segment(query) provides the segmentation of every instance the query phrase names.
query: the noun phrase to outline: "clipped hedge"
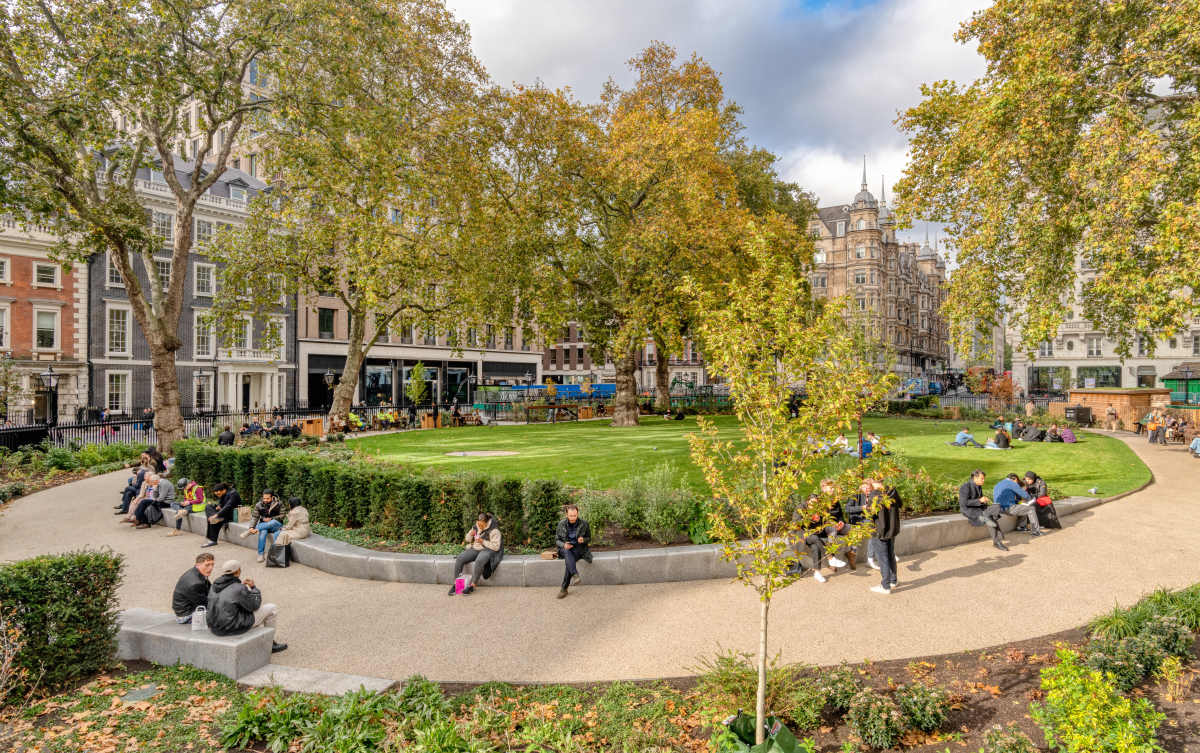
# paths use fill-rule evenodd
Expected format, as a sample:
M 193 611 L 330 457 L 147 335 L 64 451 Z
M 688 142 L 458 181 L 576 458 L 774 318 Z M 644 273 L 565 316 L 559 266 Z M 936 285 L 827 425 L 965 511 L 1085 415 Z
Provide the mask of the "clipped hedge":
M 194 439 L 176 443 L 174 477 L 186 477 L 207 486 L 220 482 L 232 483 L 248 505 L 268 488 L 284 499 L 298 497 L 308 509 L 313 522 L 349 528 L 365 527 L 383 537 L 413 543 L 458 543 L 478 512 L 488 511 L 498 516 L 505 541 L 536 547 L 552 547 L 555 527 L 569 499 L 566 489 L 556 480 L 525 481 L 474 474 L 437 475 L 395 465 L 333 458 L 302 450 L 265 447 L 239 448 L 220 447 Z
M 15 658 L 15 683 L 10 692 L 13 698 L 22 697 L 35 690 L 39 692 L 59 690 L 108 667 L 114 659 L 117 645 L 117 592 L 122 580 L 123 555 L 110 552 L 80 551 L 57 555 L 45 555 L 0 566 L 0 609 L 16 629 L 23 644 Z

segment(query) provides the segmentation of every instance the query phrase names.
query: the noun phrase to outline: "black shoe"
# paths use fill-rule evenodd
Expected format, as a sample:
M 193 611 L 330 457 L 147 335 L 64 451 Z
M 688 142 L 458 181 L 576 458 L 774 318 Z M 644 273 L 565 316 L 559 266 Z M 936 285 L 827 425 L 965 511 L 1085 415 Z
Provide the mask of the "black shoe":
M 567 588 L 562 588 L 558 593 L 556 598 L 561 599 L 565 598 L 568 594 Z
M 121 510 L 123 509 L 123 505 L 119 504 L 112 507 L 115 510 Z
M 1045 535 L 1043 531 L 1041 530 L 1035 530 L 1030 533 L 1031 537 L 1039 537 Z
M 204 548 L 215 546 L 217 545 L 217 542 L 213 541 L 210 540 L 201 545 L 203 549 Z
M 125 515 L 128 513 L 127 512 L 118 508 L 114 515 Z
M 284 643 L 278 643 L 273 641 L 272 646 L 271 653 L 278 653 L 283 651 L 287 649 L 288 645 Z
M 1019 526 L 1014 529 L 1015 532 L 1028 532 L 1029 530 L 1028 526 Z
M 997 541 L 999 540 L 993 542 L 996 548 L 1002 551 L 1009 551 L 1009 548 L 1001 541 Z
M 464 596 L 472 594 L 475 590 L 475 586 L 471 585 L 464 589 L 462 593 Z
M 452 596 L 456 594 L 456 589 L 455 585 L 452 584 L 449 588 L 448 593 L 448 595 Z

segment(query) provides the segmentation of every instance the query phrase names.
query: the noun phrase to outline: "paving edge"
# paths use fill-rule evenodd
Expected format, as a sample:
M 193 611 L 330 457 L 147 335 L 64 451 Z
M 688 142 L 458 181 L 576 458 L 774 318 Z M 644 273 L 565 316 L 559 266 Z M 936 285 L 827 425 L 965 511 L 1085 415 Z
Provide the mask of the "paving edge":
M 625 585 L 735 578 L 736 564 L 721 560 L 719 544 L 595 552 L 593 562 L 579 563 L 582 579 L 590 585 Z M 447 555 L 427 555 L 374 551 L 316 534 L 291 544 L 293 561 L 331 574 L 365 580 L 448 585 L 452 582 L 454 557 Z M 987 539 L 987 528 L 971 526 L 959 513 L 909 519 L 905 522 L 896 543 L 896 554 L 904 556 Z M 536 555 L 508 555 L 486 585 L 505 587 L 555 587 L 561 584 L 564 564 L 559 560 L 544 560 Z M 1137 488 L 1109 497 L 1069 497 L 1055 502 L 1060 517 L 1068 517 L 1081 511 L 1135 494 L 1156 483 L 1152 472 L 1149 480 Z M 222 534 L 225 542 L 252 549 L 257 547 L 257 536 L 241 537 L 249 523 L 231 523 Z M 205 525 L 203 515 L 192 514 L 188 522 L 191 533 L 203 532 Z M 1015 526 L 1015 518 L 1005 517 L 1001 527 L 1007 532 Z

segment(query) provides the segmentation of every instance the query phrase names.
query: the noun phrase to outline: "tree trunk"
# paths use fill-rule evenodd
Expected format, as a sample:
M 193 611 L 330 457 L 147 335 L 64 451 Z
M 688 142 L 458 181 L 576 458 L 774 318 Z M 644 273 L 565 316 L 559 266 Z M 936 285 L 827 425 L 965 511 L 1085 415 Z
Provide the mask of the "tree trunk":
M 656 380 L 656 389 L 655 408 L 657 412 L 667 413 L 671 412 L 669 362 L 664 342 L 657 337 L 654 338 L 656 355 L 656 364 L 655 368 Z
M 339 382 L 335 389 L 328 417 L 331 426 L 338 420 L 345 421 L 349 413 L 362 364 L 366 358 L 363 346 L 365 317 L 351 315 L 348 347 L 346 362 Z
M 765 706 L 765 699 L 767 672 L 767 652 L 768 618 L 770 603 L 769 598 L 764 598 L 761 603 L 759 647 L 758 652 L 758 680 L 756 694 L 756 745 L 764 742 Z
M 638 426 L 638 400 L 636 378 L 636 350 L 632 350 L 624 355 L 617 358 L 615 365 L 615 392 L 612 425 L 622 427 Z
M 174 443 L 185 437 L 185 429 L 181 412 L 181 400 L 174 351 L 161 347 L 151 345 L 151 364 L 154 389 L 154 423 L 157 439 L 157 447 L 164 457 L 170 457 Z

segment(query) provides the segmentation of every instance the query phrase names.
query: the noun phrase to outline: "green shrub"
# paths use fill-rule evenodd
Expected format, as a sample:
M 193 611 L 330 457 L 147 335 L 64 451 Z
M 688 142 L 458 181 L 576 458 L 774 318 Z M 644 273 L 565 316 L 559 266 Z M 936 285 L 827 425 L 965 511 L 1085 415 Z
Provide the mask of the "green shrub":
M 249 748 L 261 742 L 272 753 L 281 753 L 287 750 L 293 741 L 300 739 L 324 712 L 328 704 L 328 698 L 300 693 L 287 694 L 273 686 L 260 691 L 252 691 L 243 696 L 234 714 L 226 719 L 222 726 L 221 735 L 222 744 L 229 748 Z
M 693 510 L 692 517 L 687 527 L 688 536 L 693 545 L 699 545 L 712 543 L 711 526 L 708 504 L 704 501 L 697 499 Z
M 46 463 L 49 468 L 67 471 L 75 470 L 79 465 L 76 455 L 70 450 L 66 448 L 52 447 L 46 454 Z
M 948 692 L 940 687 L 919 683 L 899 687 L 895 693 L 895 698 L 909 725 L 925 732 L 935 732 L 947 721 L 950 702 Z
M 828 703 L 833 709 L 843 712 L 849 710 L 854 699 L 862 689 L 857 676 L 852 668 L 845 663 L 826 671 L 821 679 L 821 686 Z
M 847 722 L 851 729 L 863 742 L 876 748 L 885 749 L 893 747 L 906 729 L 904 716 L 893 700 L 870 689 L 859 691 L 852 700 L 847 715 Z
M 451 705 L 444 695 L 439 685 L 419 675 L 413 675 L 405 680 L 399 695 L 399 710 L 406 716 L 406 722 L 420 724 L 429 723 L 449 717 L 451 713 Z
M 1155 669 L 1167 655 L 1157 643 L 1138 634 L 1119 639 L 1101 638 L 1093 640 L 1086 648 L 1086 666 L 1104 674 L 1121 690 L 1127 691 L 1138 685 L 1147 674 Z
M 87 467 L 87 472 L 91 475 L 99 475 L 125 469 L 126 465 L 124 461 L 114 461 L 116 462 L 101 463 Z
M 1130 699 L 1123 696 L 1100 672 L 1079 663 L 1077 652 L 1061 648 L 1058 652 L 1059 664 L 1041 671 L 1041 687 L 1045 694 L 1045 702 L 1031 704 L 1032 718 L 1042 729 L 1051 748 L 1069 753 L 1153 753 L 1161 750 L 1156 741 L 1157 729 L 1164 718 L 1146 698 Z
M 378 493 L 377 502 L 371 518 L 372 528 L 382 536 L 408 542 L 424 543 L 436 540 L 430 537 L 430 501 L 433 495 L 433 485 L 425 478 L 390 474 L 376 483 L 382 487 Z M 454 542 L 461 540 L 465 527 L 455 534 Z
M 1186 658 L 1191 656 L 1191 650 L 1196 638 L 1191 630 L 1180 617 L 1173 614 L 1161 614 L 1150 618 L 1142 627 L 1141 634 L 1154 640 L 1168 655 Z
M 431 540 L 435 542 L 461 542 L 468 527 L 475 519 L 479 511 L 468 511 L 464 504 L 464 495 L 460 481 L 453 478 L 440 478 L 432 483 L 429 522 Z
M 389 725 L 395 722 L 400 715 L 399 703 L 395 694 L 374 692 L 361 689 L 346 694 L 333 701 L 304 735 L 300 747 L 303 753 L 365 753 L 384 750 Z
M 697 685 L 700 695 L 714 709 L 722 713 L 741 708 L 754 708 L 757 688 L 757 659 L 750 653 L 729 650 L 704 659 L 693 670 L 698 676 Z M 765 698 L 766 709 L 771 713 L 806 725 L 814 716 L 812 704 L 816 704 L 815 716 L 819 720 L 823 704 L 824 692 L 816 684 L 802 677 L 803 668 L 797 665 L 782 665 L 777 655 L 768 659 Z
M 15 481 L 4 484 L 0 484 L 0 502 L 6 502 L 12 499 L 22 496 L 26 493 L 26 487 L 23 482 Z
M 19 632 L 24 644 L 14 659 L 19 676 L 12 690 L 13 694 L 24 695 L 35 689 L 49 691 L 58 690 L 110 666 L 115 655 L 117 632 L 117 592 L 122 580 L 123 556 L 110 552 L 79 551 L 60 555 L 45 555 L 0 566 L 0 606 Z
M 815 729 L 821 725 L 826 698 L 822 689 L 816 681 L 811 679 L 805 679 L 800 681 L 787 692 L 785 710 L 778 712 L 783 714 L 792 722 L 791 726 L 797 731 L 803 732 Z
M 665 544 L 672 543 L 686 533 L 695 513 L 696 505 L 695 497 L 676 480 L 675 470 L 671 464 L 663 464 L 650 471 L 644 478 L 643 514 L 645 530 L 655 542 Z
M 569 501 L 569 497 L 561 483 L 556 480 L 532 480 L 524 482 L 523 489 L 524 527 L 530 547 L 548 548 L 553 546 L 556 527 L 563 514 L 565 506 Z
M 492 478 L 487 481 L 487 496 L 490 503 L 490 509 L 500 518 L 503 534 L 509 542 L 524 542 L 528 539 L 524 528 L 523 509 L 523 483 L 520 479 L 508 478 Z
M 613 489 L 615 520 L 616 524 L 628 535 L 635 536 L 647 534 L 646 507 L 646 498 L 648 493 L 645 480 L 640 476 L 632 476 L 621 480 Z
M 412 753 L 486 753 L 494 749 L 484 741 L 472 739 L 469 734 L 463 732 L 451 719 L 441 719 L 434 722 L 414 728 L 414 741 L 403 749 Z
M 582 491 L 575 500 L 580 509 L 580 516 L 590 524 L 593 545 L 601 545 L 606 543 L 606 530 L 616 523 L 616 507 L 613 495 L 609 491 L 587 489 Z
M 1039 753 L 1039 749 L 1027 735 L 1019 729 L 1017 725 L 1011 723 L 1006 727 L 995 725 L 985 734 L 984 745 L 979 753 Z

